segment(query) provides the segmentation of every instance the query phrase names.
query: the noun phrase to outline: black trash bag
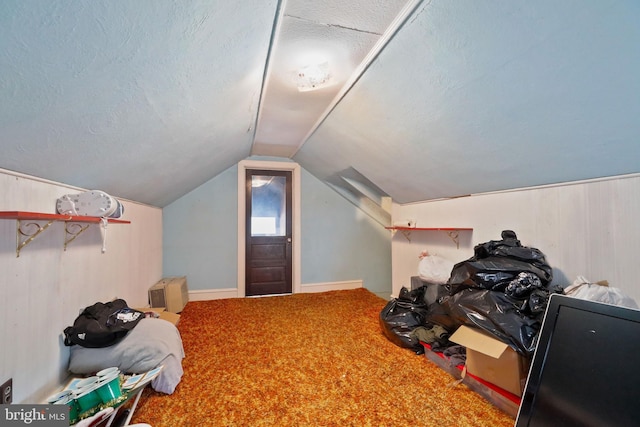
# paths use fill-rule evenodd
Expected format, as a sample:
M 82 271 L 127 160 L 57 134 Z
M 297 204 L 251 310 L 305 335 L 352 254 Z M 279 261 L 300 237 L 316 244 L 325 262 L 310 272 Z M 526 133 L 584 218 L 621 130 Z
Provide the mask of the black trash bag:
M 437 302 L 439 298 L 450 295 L 445 285 L 433 283 L 427 281 L 422 279 L 418 276 L 411 276 L 411 289 L 416 289 L 420 287 L 424 287 L 424 300 L 427 305 Z
M 450 329 L 462 325 L 480 328 L 493 335 L 519 353 L 532 358 L 537 342 L 538 333 L 540 329 L 544 312 L 530 313 L 527 300 L 516 299 L 496 291 L 467 288 L 442 301 L 442 310 L 448 313 L 448 325 L 444 326 Z M 436 319 L 429 318 L 429 322 Z M 548 293 L 546 298 L 548 302 Z
M 504 293 L 485 289 L 467 288 L 451 296 L 441 298 L 439 302 L 428 306 L 427 323 L 440 325 L 451 331 L 455 331 L 461 325 L 480 328 L 493 335 L 508 345 L 515 351 L 528 358 L 532 358 L 536 346 L 541 325 L 551 293 L 563 293 L 562 288 L 557 285 L 550 288 L 536 288 L 529 293 L 526 298 L 515 298 Z
M 553 276 L 551 267 L 547 262 L 543 253 L 539 249 L 522 246 L 515 233 L 510 230 L 504 230 L 501 235 L 503 239 L 499 241 L 491 241 L 478 245 L 474 249 L 474 256 L 465 261 L 455 264 L 446 286 L 451 295 L 469 287 L 502 291 L 523 272 L 527 272 L 536 275 L 544 288 L 552 281 Z
M 555 293 L 564 294 L 563 288 L 557 285 L 553 285 L 547 289 L 538 289 L 531 292 L 526 300 L 527 308 L 522 310 L 526 312 L 526 310 L 533 315 L 538 315 L 543 316 L 546 310 L 550 296 L 551 294 Z
M 411 334 L 418 327 L 424 325 L 428 307 L 424 300 L 425 287 L 421 287 L 414 290 L 410 291 L 403 287 L 398 298 L 390 300 L 380 313 L 379 320 L 384 335 L 392 342 L 401 347 L 413 349 L 418 354 L 422 354 L 424 349 L 417 338 Z
M 466 323 L 466 319 L 452 317 L 451 307 L 448 301 L 452 296 L 445 296 L 440 298 L 437 302 L 428 305 L 426 318 L 425 320 L 426 324 L 430 324 L 442 326 L 449 331 L 453 332 L 462 324 Z
M 426 322 L 440 325 L 452 331 L 463 325 L 480 328 L 506 343 L 517 352 L 531 358 L 535 349 L 543 316 L 551 293 L 564 291 L 558 286 L 551 287 L 552 269 L 546 261 L 544 255 L 539 249 L 523 247 L 517 239 L 514 231 L 506 230 L 502 232 L 503 240 L 476 245 L 473 258 L 455 265 L 447 285 L 449 295 L 440 299 L 437 303 L 429 305 Z
M 81 313 L 75 320 L 73 325 L 64 329 L 64 344 L 67 346 L 78 345 L 89 348 L 99 348 L 111 346 L 117 343 L 125 337 L 127 333 L 135 327 L 141 319 L 145 317 L 143 312 L 128 307 L 126 301 L 122 299 L 117 299 L 106 303 L 98 302 L 84 309 Z
M 508 283 L 504 291 L 506 295 L 516 298 L 524 298 L 532 292 L 537 289 L 543 288 L 540 278 L 535 274 L 528 272 L 520 272 L 515 278 L 515 279 Z

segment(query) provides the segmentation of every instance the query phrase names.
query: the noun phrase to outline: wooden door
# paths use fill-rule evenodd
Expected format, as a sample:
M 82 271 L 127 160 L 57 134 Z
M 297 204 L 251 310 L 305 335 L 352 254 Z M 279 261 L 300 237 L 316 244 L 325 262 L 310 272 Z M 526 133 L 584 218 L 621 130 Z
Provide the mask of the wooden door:
M 292 183 L 292 173 L 287 171 L 253 170 L 249 169 L 246 172 L 246 254 L 245 271 L 246 277 L 245 292 L 246 296 L 253 296 L 292 293 Z

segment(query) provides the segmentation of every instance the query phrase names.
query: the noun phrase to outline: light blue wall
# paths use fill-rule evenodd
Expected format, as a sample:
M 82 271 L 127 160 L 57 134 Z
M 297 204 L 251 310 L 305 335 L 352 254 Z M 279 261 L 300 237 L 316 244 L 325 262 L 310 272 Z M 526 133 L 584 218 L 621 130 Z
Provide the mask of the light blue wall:
M 301 280 L 302 284 L 363 280 L 365 288 L 387 297 L 391 292 L 391 242 L 388 231 L 321 181 L 302 169 L 301 178 Z M 208 290 L 237 288 L 237 164 L 163 209 L 163 276 L 187 275 L 189 290 Z
M 302 192 L 301 199 L 301 282 L 307 284 L 362 279 L 366 288 L 386 298 L 391 294 L 391 241 L 389 232 L 381 225 L 325 184 L 303 169 L 301 179 Z
M 163 277 L 186 275 L 189 290 L 237 288 L 237 165 L 236 165 L 177 200 L 163 209 Z

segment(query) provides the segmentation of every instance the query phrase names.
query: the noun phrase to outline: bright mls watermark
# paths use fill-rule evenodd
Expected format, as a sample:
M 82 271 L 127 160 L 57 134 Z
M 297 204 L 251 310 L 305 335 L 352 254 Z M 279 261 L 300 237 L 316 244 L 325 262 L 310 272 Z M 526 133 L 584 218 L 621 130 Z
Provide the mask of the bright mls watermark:
M 7 405 L 0 405 L 0 427 L 19 426 L 33 426 L 48 427 L 69 426 L 69 409 L 67 405 L 26 404 L 9 404 Z

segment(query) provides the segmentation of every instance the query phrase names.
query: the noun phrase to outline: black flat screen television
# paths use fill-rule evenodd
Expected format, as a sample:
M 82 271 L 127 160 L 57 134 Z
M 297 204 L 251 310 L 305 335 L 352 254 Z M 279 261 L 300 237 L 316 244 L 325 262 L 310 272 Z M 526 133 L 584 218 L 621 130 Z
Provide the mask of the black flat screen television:
M 555 294 L 550 297 L 516 421 L 516 427 L 561 426 L 599 427 L 610 426 L 620 427 L 640 425 L 640 336 L 640 310 L 632 309 Z

